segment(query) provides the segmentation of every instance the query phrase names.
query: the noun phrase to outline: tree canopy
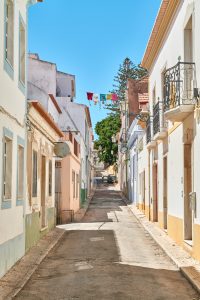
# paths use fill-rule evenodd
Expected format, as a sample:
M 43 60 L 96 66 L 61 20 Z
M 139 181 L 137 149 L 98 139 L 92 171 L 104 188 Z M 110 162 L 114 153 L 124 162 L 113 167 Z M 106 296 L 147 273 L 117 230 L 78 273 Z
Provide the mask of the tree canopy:
M 125 94 L 127 87 L 127 83 L 128 79 L 134 79 L 136 80 L 141 78 L 147 75 L 147 70 L 141 67 L 140 64 L 136 65 L 135 65 L 127 56 L 119 67 L 117 74 L 114 78 L 114 82 L 112 91 L 110 92 L 117 94 L 120 102 L 125 100 Z M 106 105 L 106 108 L 112 111 L 118 111 L 119 109 L 118 105 L 114 103 Z
M 119 102 L 125 101 L 125 94 L 127 87 L 127 81 L 131 78 L 136 80 L 139 79 L 147 74 L 147 70 L 143 68 L 139 65 L 135 65 L 127 56 L 119 67 L 117 74 L 114 78 L 114 82 L 113 89 L 111 92 L 117 94 L 119 99 L 116 103 L 108 104 L 107 103 L 106 108 L 112 111 L 109 116 L 104 119 L 96 124 L 95 131 L 99 138 L 95 142 L 94 147 L 98 150 L 100 146 L 101 150 L 98 153 L 99 159 L 109 166 L 115 164 L 117 160 L 118 154 L 118 144 L 112 142 L 112 136 L 117 134 L 120 130 L 121 124 L 120 115 Z
M 99 150 L 99 155 L 100 161 L 102 161 L 108 166 L 113 165 L 115 164 L 117 160 L 118 150 L 118 144 L 112 142 L 112 136 L 114 136 L 119 132 L 121 124 L 120 115 L 115 113 L 111 113 L 111 114 L 101 121 L 96 124 L 95 129 L 96 134 L 100 137 L 96 140 L 94 145 L 95 149 Z

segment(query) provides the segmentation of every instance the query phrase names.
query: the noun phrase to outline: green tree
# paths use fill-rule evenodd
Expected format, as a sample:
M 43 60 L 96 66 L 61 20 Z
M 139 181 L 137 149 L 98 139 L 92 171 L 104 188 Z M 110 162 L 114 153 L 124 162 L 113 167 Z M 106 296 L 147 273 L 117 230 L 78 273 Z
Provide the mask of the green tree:
M 118 144 L 112 142 L 112 136 L 117 134 L 119 132 L 121 124 L 120 115 L 117 113 L 111 113 L 104 119 L 96 124 L 95 129 L 95 131 L 99 138 L 95 141 L 94 146 L 95 149 L 99 150 L 99 155 L 100 161 L 104 162 L 107 166 L 110 166 L 115 164 L 117 160 L 118 154 Z
M 139 65 L 135 65 L 127 56 L 127 59 L 126 57 L 121 65 L 120 63 L 119 69 L 116 76 L 114 77 L 114 81 L 112 93 L 116 93 L 120 102 L 125 100 L 125 94 L 127 87 L 127 83 L 128 79 L 134 79 L 136 80 L 141 78 L 147 75 L 147 70 L 143 68 L 138 64 Z M 118 103 L 110 104 L 106 105 L 106 108 L 112 111 L 118 111 L 119 109 Z

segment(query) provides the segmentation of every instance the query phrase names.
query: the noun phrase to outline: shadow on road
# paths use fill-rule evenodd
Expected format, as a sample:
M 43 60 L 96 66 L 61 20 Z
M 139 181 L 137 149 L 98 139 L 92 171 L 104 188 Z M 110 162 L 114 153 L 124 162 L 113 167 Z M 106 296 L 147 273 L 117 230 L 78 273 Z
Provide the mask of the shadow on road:
M 120 264 L 120 258 L 118 248 L 113 231 L 72 231 L 66 232 L 62 240 L 47 257 L 42 263 L 27 285 L 15 299 L 30 299 L 34 300 L 45 299 L 77 299 L 86 300 L 95 299 L 99 300 L 116 299 L 123 300 L 127 299 L 144 300 L 152 299 L 181 300 L 195 299 L 196 294 L 178 271 L 160 270 Z
M 187 281 L 164 253 L 140 225 L 136 219 L 130 212 L 128 208 L 122 199 L 119 192 L 110 187 L 100 186 L 91 202 L 88 210 L 82 222 L 80 223 L 69 224 L 61 226 L 66 232 L 60 241 L 48 255 L 40 265 L 28 282 L 15 299 L 41 300 L 46 299 L 63 299 L 70 300 L 74 299 L 87 300 L 124 300 L 128 299 L 133 300 L 198 300 L 198 295 Z

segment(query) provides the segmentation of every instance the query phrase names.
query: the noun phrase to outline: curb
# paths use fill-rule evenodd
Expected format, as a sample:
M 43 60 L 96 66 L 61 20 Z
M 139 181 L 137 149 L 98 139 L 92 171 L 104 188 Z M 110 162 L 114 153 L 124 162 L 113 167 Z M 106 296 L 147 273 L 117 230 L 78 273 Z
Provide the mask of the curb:
M 95 189 L 87 199 L 87 200 L 86 204 L 87 203 L 85 207 L 80 209 L 76 214 L 75 212 L 74 218 L 74 222 L 80 222 L 84 217 L 87 211 L 91 201 L 92 201 L 93 198 L 96 190 Z
M 48 246 L 44 251 L 40 250 L 41 254 L 31 266 L 30 268 L 30 265 L 27 272 L 27 269 L 24 273 L 24 275 L 20 281 L 15 283 L 17 285 L 9 287 L 12 289 L 12 290 L 0 297 L 1 300 L 7 299 L 13 299 L 23 288 L 37 269 L 41 263 L 46 257 L 51 250 L 55 247 L 63 236 L 65 232 L 64 230 L 55 228 L 55 229 L 49 232 L 49 236 L 48 233 L 44 238 L 39 241 L 37 245 L 31 248 L 29 252 L 22 257 L 14 266 L 10 269 L 0 281 L 0 285 L 3 278 L 4 283 L 5 281 L 6 283 L 6 277 L 12 276 L 12 272 L 14 272 L 18 269 L 23 268 L 23 264 L 26 265 L 26 264 L 25 260 L 28 259 L 28 256 L 31 256 L 31 251 L 35 251 L 35 247 L 39 247 L 39 242 L 41 245 L 43 241 L 45 241 L 45 237 L 48 241 L 48 237 L 52 234 L 53 235 L 54 233 L 58 235 L 54 238 L 53 239 Z
M 183 276 L 186 278 L 199 294 L 200 294 L 200 268 L 199 264 L 195 265 L 186 266 L 182 266 L 178 260 L 165 248 L 159 240 L 152 232 L 141 220 L 133 211 L 129 206 L 130 204 L 126 197 L 125 197 L 123 193 L 121 193 L 122 198 L 123 200 L 126 204 L 129 209 L 129 210 L 143 227 L 166 254 L 171 260 L 178 268 Z M 146 219 L 146 223 L 147 222 L 152 225 L 155 224 Z M 140 213 L 141 214 L 143 213 L 138 210 Z

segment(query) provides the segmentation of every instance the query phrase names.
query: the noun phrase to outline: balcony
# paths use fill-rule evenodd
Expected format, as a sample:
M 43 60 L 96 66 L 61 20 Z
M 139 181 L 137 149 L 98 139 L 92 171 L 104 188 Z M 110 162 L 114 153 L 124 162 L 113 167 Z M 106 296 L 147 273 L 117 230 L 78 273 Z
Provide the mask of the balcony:
M 156 147 L 156 141 L 152 139 L 153 135 L 152 128 L 152 117 L 149 116 L 146 123 L 146 135 L 147 149 L 150 149 Z
M 165 119 L 164 112 L 164 106 L 162 102 L 159 102 L 155 104 L 153 108 L 153 128 L 154 140 L 160 140 L 164 139 L 167 135 L 167 123 Z
M 178 62 L 175 66 L 167 70 L 164 75 L 164 106 L 165 118 L 173 122 L 180 122 L 185 119 L 188 115 L 194 111 L 195 97 L 194 99 L 195 76 L 195 64 L 193 63 L 182 62 Z

